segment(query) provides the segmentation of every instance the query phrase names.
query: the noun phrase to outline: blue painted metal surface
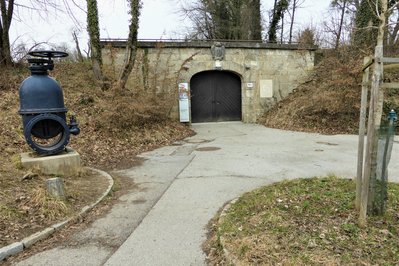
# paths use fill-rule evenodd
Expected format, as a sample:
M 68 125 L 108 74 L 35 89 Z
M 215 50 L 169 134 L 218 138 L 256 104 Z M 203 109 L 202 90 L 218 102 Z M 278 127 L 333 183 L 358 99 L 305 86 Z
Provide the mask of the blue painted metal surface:
M 28 59 L 31 76 L 24 80 L 21 85 L 19 90 L 20 100 L 20 108 L 19 113 L 22 117 L 25 138 L 29 146 L 38 153 L 42 155 L 52 155 L 64 151 L 70 139 L 70 134 L 76 135 L 80 133 L 75 117 L 71 117 L 69 126 L 67 125 L 66 118 L 67 109 L 64 104 L 63 92 L 58 82 L 48 76 L 48 71 L 54 68 L 52 58 L 69 56 L 67 53 L 54 51 L 35 51 L 28 54 L 41 58 L 32 58 Z

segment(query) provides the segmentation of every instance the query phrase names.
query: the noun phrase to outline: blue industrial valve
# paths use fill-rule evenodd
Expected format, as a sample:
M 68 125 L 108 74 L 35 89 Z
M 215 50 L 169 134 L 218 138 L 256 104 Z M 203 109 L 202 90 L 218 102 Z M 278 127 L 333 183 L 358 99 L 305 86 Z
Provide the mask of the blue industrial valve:
M 20 100 L 20 108 L 19 113 L 22 117 L 25 138 L 29 146 L 40 155 L 52 155 L 57 154 L 65 150 L 70 138 L 70 134 L 77 135 L 80 131 L 75 117 L 71 116 L 69 125 L 67 125 L 66 118 L 67 109 L 64 104 L 63 92 L 58 82 L 48 76 L 48 71 L 53 70 L 54 66 L 53 58 L 59 58 L 68 56 L 66 52 L 52 51 L 33 51 L 28 54 L 34 58 L 29 58 L 28 60 L 31 76 L 24 80 L 21 85 L 19 90 Z
M 396 112 L 392 109 L 389 113 L 388 118 L 388 120 L 397 121 L 397 116 Z

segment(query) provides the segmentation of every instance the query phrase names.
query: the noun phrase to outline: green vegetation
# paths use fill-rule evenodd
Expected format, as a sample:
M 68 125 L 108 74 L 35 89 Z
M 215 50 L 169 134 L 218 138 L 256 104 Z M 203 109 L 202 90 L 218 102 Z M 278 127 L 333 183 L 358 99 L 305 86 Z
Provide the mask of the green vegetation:
M 386 215 L 381 217 L 370 217 L 367 229 L 360 229 L 357 225 L 358 214 L 354 207 L 355 191 L 355 183 L 351 180 L 328 177 L 320 178 L 302 179 L 277 183 L 254 191 L 244 195 L 227 210 L 227 214 L 220 221 L 217 233 L 223 244 L 242 265 L 255 264 L 272 264 L 281 263 L 285 265 L 305 265 L 312 264 L 335 265 L 348 264 L 397 265 L 399 261 L 399 184 L 389 184 L 388 196 L 389 200 Z M 215 242 L 215 248 L 219 245 Z
M 356 28 L 354 36 L 354 45 L 364 47 L 371 49 L 376 45 L 377 41 L 379 19 L 375 12 L 375 5 L 376 1 L 373 0 L 371 5 L 369 0 L 362 0 L 360 3 L 359 9 L 356 14 Z
M 89 42 L 91 50 L 91 57 L 93 68 L 94 74 L 98 80 L 102 80 L 102 69 L 101 71 L 102 63 L 102 57 L 100 41 L 100 37 L 99 22 L 98 13 L 97 0 L 87 0 L 87 29 L 89 36 Z
M 286 11 L 288 9 L 289 3 L 287 0 L 280 0 L 276 3 L 275 1 L 275 6 L 269 28 L 268 33 L 268 41 L 273 43 L 277 42 L 277 31 L 279 22 L 283 19 L 283 15 Z

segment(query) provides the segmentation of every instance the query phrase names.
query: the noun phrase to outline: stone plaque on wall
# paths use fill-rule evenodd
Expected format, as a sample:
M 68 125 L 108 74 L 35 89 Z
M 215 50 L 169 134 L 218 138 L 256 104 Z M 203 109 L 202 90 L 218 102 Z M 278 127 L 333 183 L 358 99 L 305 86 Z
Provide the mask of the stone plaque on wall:
M 223 43 L 217 42 L 215 44 L 211 46 L 211 50 L 212 58 L 215 60 L 223 60 L 225 55 L 225 49 L 224 45 L 221 44 Z
M 273 80 L 260 80 L 260 97 L 263 98 L 272 98 L 273 96 Z

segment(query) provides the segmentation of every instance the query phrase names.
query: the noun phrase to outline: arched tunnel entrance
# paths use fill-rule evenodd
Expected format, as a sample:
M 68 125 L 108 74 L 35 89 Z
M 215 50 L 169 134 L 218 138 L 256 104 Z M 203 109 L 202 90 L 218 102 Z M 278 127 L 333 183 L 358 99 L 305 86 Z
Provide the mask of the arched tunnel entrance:
M 204 71 L 196 74 L 190 79 L 191 97 L 191 115 L 193 123 L 200 122 L 240 121 L 242 118 L 242 107 L 241 84 L 241 79 L 237 74 L 227 71 Z

